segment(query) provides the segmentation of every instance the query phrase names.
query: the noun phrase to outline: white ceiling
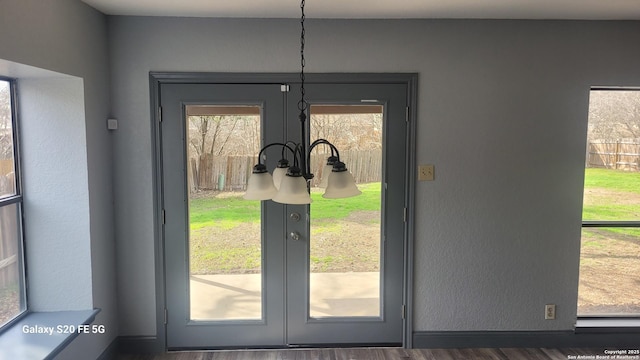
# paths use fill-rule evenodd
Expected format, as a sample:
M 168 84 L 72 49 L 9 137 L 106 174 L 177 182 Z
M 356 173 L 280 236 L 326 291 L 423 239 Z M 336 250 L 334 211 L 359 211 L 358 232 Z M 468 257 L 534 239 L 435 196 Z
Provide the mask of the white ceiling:
M 547 19 L 640 20 L 640 0 L 307 0 L 304 13 L 310 18 L 473 18 L 498 19 Z M 284 18 L 296 18 L 300 16 L 299 0 L 82 0 L 105 14 L 114 15 L 167 16 L 204 17 Z

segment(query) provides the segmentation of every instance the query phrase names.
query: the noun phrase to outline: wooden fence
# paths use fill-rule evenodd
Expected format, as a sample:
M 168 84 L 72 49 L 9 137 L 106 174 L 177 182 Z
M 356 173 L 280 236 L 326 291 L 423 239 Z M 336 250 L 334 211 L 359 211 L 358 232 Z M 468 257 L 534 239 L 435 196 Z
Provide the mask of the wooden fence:
M 588 142 L 586 167 L 598 168 L 617 169 L 631 171 L 640 171 L 640 139 L 633 139 L 629 140 L 605 141 L 601 140 Z
M 206 154 L 196 158 L 190 159 L 188 170 L 189 185 L 192 192 L 202 190 L 237 191 L 244 191 L 253 167 L 257 162 L 257 156 L 214 156 Z M 342 160 L 354 176 L 356 183 L 376 182 L 381 180 L 382 166 L 381 150 L 373 150 L 369 151 L 345 151 L 340 153 Z M 315 176 L 310 185 L 316 186 L 321 178 L 324 165 L 329 154 L 312 155 L 310 163 L 312 171 Z

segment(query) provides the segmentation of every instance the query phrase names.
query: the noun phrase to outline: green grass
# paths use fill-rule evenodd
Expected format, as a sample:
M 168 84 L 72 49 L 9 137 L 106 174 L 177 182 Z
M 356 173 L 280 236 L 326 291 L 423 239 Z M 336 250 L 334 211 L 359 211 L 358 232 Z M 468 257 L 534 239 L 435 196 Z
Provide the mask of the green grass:
M 585 194 L 589 194 L 590 191 L 598 192 L 598 195 L 585 195 L 585 203 L 583 210 L 583 220 L 619 221 L 640 221 L 640 172 L 628 172 L 605 169 L 596 169 L 590 168 L 585 170 Z M 583 247 L 604 247 L 609 239 L 619 236 L 628 236 L 640 238 L 640 228 L 602 228 L 597 232 L 584 228 L 583 233 Z M 607 236 L 600 235 L 599 233 L 607 234 Z
M 335 261 L 336 260 L 334 256 L 324 256 L 322 257 L 310 255 L 310 259 L 312 266 L 313 269 L 317 269 L 324 272 L 328 270 L 332 267 L 331 266 Z
M 608 205 L 585 205 L 583 212 L 583 220 L 589 220 L 615 221 L 622 220 L 640 220 L 640 204 L 635 205 L 606 204 Z
M 198 268 L 203 266 L 215 264 L 215 271 L 231 271 L 239 269 L 247 269 L 257 271 L 260 269 L 260 251 L 259 247 L 240 247 L 236 248 L 230 248 L 218 249 L 215 251 L 210 251 L 202 252 L 191 261 L 200 264 Z
M 246 230 L 251 229 L 257 230 L 260 222 L 260 201 L 244 201 L 241 193 L 235 194 L 225 193 L 218 197 L 206 197 L 191 199 L 190 204 L 191 252 L 190 259 L 191 274 L 259 272 L 261 265 L 260 235 L 247 235 Z M 356 211 L 380 211 L 381 183 L 358 184 L 363 195 L 351 198 L 330 200 L 322 198 L 322 189 L 313 189 L 311 194 L 312 200 L 311 209 L 313 222 L 311 228 L 312 236 L 339 237 L 345 230 L 343 221 Z M 337 254 L 325 255 L 311 255 L 310 261 L 312 268 L 318 271 L 331 271 L 336 265 L 352 262 L 352 258 Z M 356 220 L 379 225 L 379 216 L 364 215 L 360 213 Z M 376 262 L 377 258 L 370 261 Z
M 613 233 L 635 237 L 636 239 L 640 239 L 640 228 L 605 228 L 609 231 Z
M 605 221 L 628 220 L 640 220 L 640 172 L 627 172 L 605 169 L 585 169 L 585 194 L 590 194 L 588 190 L 599 191 L 605 190 L 605 195 L 596 195 L 591 198 L 585 195 L 585 204 L 583 208 L 583 220 L 601 220 Z M 633 199 L 639 199 L 635 202 Z
M 632 193 L 636 194 L 640 194 L 640 172 L 629 172 L 606 169 L 589 168 L 585 170 L 585 188 L 600 188 Z
M 228 230 L 244 222 L 260 222 L 260 202 L 244 200 L 241 195 L 233 196 L 221 198 L 208 198 L 192 199 L 190 202 L 190 221 L 191 229 L 194 230 L 206 227 L 220 227 Z
M 343 199 L 323 199 L 321 190 L 314 190 L 311 194 L 312 201 L 311 208 L 311 218 L 320 220 L 325 219 L 341 219 L 346 217 L 356 211 L 376 211 L 380 209 L 381 184 L 378 182 L 376 183 L 361 184 L 357 186 L 362 192 L 362 195 Z
M 229 196 L 218 198 L 207 198 L 191 199 L 190 204 L 190 226 L 192 231 L 205 227 L 219 227 L 227 230 L 235 227 L 242 223 L 258 223 L 260 219 L 260 201 L 245 201 L 240 193 L 236 196 Z M 311 195 L 313 201 L 311 208 L 313 218 L 318 220 L 329 219 L 342 219 L 357 211 L 372 211 L 379 210 L 381 187 L 379 182 L 358 185 L 363 195 L 350 198 L 335 200 L 324 199 L 321 192 L 314 190 Z

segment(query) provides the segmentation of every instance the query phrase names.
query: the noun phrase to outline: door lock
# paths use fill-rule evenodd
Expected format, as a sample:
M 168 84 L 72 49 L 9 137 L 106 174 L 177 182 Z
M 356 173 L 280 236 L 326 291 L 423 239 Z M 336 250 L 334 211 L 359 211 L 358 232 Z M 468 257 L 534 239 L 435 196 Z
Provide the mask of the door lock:
M 294 212 L 290 214 L 290 219 L 295 222 L 296 222 L 300 221 L 301 217 L 299 213 L 295 212 Z

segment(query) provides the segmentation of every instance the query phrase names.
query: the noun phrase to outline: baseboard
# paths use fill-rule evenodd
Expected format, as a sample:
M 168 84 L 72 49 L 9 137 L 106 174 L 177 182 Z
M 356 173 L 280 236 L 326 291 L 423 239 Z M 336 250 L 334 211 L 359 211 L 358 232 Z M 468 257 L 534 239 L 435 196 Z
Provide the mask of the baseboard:
M 114 360 L 118 359 L 119 347 L 119 338 L 115 338 L 96 360 Z
M 450 332 L 413 332 L 413 348 L 504 348 L 508 347 L 533 348 L 569 348 L 573 347 L 582 348 L 586 347 L 593 348 L 637 348 L 639 343 L 638 332 L 606 333 L 576 333 L 572 331 L 515 331 L 509 332 L 499 331 L 461 332 L 454 331 Z
M 118 349 L 119 353 L 128 354 L 157 354 L 165 352 L 164 345 L 156 336 L 122 336 L 118 338 Z

